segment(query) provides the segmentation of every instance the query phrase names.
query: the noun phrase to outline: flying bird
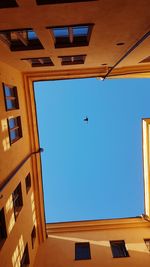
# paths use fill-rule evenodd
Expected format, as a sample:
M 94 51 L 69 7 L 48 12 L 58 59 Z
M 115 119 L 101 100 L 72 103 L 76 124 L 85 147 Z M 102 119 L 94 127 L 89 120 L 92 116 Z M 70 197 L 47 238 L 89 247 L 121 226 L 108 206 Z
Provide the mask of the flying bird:
M 83 121 L 88 123 L 88 119 L 87 115 L 84 119 L 85 120 Z

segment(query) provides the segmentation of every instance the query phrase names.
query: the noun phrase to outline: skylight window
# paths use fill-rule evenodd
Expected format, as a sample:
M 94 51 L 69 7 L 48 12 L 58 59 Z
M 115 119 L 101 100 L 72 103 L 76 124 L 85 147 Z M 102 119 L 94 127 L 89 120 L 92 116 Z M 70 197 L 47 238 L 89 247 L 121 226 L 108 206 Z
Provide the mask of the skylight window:
M 53 35 L 54 39 L 55 48 L 61 48 L 87 46 L 89 45 L 90 38 L 92 30 L 93 25 L 91 24 L 88 24 L 84 25 L 76 25 L 52 27 L 48 27 Z
M 12 51 L 17 51 L 34 50 L 43 49 L 43 47 L 35 32 L 31 29 L 19 29 L 15 30 L 15 29 L 13 30 L 6 30 L 0 31 L 0 40 L 4 42 L 10 49 Z
M 41 67 L 50 66 L 54 66 L 54 65 L 52 61 L 49 57 L 42 57 L 38 58 L 25 58 L 20 60 L 26 61 L 33 67 Z
M 64 65 L 71 65 L 80 64 L 84 64 L 85 59 L 86 55 L 74 55 L 72 56 L 59 56 L 60 59 L 61 57 L 61 64 Z

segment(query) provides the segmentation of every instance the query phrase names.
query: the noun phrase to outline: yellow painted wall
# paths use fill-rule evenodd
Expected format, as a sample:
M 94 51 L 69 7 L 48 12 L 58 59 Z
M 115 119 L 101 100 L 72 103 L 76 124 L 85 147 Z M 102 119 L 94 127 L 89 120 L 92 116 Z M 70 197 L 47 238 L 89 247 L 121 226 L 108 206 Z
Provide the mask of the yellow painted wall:
M 0 200 L 0 209 L 4 207 L 5 215 L 7 230 L 7 238 L 5 242 L 0 251 L 0 267 L 18 267 L 17 258 L 20 263 L 24 247 L 28 241 L 29 255 L 32 267 L 38 244 L 38 237 L 36 238 L 35 245 L 34 249 L 32 249 L 31 237 L 31 233 L 34 225 L 36 225 L 35 209 L 34 196 L 34 192 L 32 166 L 32 160 L 30 159 L 24 165 L 13 178 L 11 181 L 3 191 L 3 196 Z M 20 182 L 21 181 L 22 192 L 23 198 L 23 206 L 15 222 L 13 212 L 13 205 L 11 199 L 11 195 L 12 193 Z M 26 193 L 25 178 L 30 171 L 31 177 L 31 187 L 28 193 Z M 13 264 L 13 257 L 16 249 L 16 259 Z M 21 245 L 23 240 L 23 246 Z
M 22 76 L 20 72 L 13 68 L 5 64 L 1 63 L 0 68 L 0 185 L 5 180 L 10 173 L 18 164 L 21 160 L 25 158 L 26 155 L 30 152 L 29 137 L 28 127 L 27 120 L 26 103 L 25 102 L 23 82 Z M 6 111 L 5 107 L 4 96 L 3 92 L 2 83 L 6 83 L 5 84 L 17 86 L 18 95 L 19 101 L 19 109 L 11 111 Z M 16 142 L 10 146 L 8 130 L 7 125 L 7 119 L 11 117 L 12 116 L 21 116 L 21 120 L 23 137 L 21 138 Z
M 28 242 L 29 254 L 31 264 L 30 266 L 32 267 L 34 259 L 42 234 L 42 226 L 44 229 L 44 215 L 39 207 L 39 202 L 43 203 L 42 200 L 39 196 L 39 186 L 41 184 L 40 154 L 32 154 L 26 162 L 17 171 L 5 187 L 1 191 L 1 186 L 18 166 L 30 153 L 38 150 L 38 137 L 33 137 L 34 134 L 32 128 L 33 123 L 36 129 L 36 118 L 35 115 L 32 122 L 32 115 L 31 108 L 34 107 L 34 100 L 30 101 L 29 92 L 26 92 L 28 87 L 25 88 L 22 73 L 15 69 L 5 64 L 1 63 L 0 66 L 0 210 L 4 208 L 7 232 L 7 238 L 3 245 L 0 244 L 0 267 L 19 267 L 20 261 L 22 257 L 26 243 Z M 17 86 L 18 97 L 19 101 L 19 109 L 8 111 L 6 111 L 2 83 L 4 83 L 8 85 Z M 14 143 L 10 145 L 7 121 L 10 117 L 16 117 L 21 116 L 22 133 L 22 137 Z M 14 214 L 12 198 L 12 193 L 21 181 L 23 200 L 23 206 L 16 220 L 14 218 Z M 37 222 L 37 235 L 34 249 L 32 249 L 31 234 L 34 224 L 36 225 L 35 218 Z M 25 178 L 29 172 L 31 173 L 32 185 L 28 194 L 26 193 Z M 37 150 L 34 146 L 33 141 L 32 143 L 33 138 L 35 139 Z M 42 190 L 40 187 L 40 196 L 42 196 Z M 32 132 L 32 140 L 31 137 L 31 130 Z M 42 223 L 40 222 L 42 217 Z
M 138 267 L 149 266 L 150 262 L 150 252 L 148 251 L 143 239 L 146 238 L 150 238 L 150 229 L 146 227 L 138 227 L 138 226 L 134 228 L 108 229 L 95 231 L 86 231 L 67 233 L 62 233 L 52 234 L 40 248 L 39 248 L 34 267 L 62 267 L 66 266 L 79 267 L 86 267 L 91 266 L 100 267 L 98 266 L 107 267 L 114 267 L 116 266 L 121 267 Z M 112 258 L 111 248 L 110 247 L 109 240 L 125 240 L 126 246 L 128 250 L 130 257 L 122 258 Z M 75 242 L 90 242 L 91 254 L 91 260 L 81 260 L 75 261 Z

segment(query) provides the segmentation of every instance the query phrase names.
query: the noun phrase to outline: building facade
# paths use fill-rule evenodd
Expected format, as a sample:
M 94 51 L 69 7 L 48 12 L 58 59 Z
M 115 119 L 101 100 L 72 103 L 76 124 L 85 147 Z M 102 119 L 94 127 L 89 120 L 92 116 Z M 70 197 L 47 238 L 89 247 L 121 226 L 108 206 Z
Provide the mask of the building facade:
M 113 266 L 144 266 L 149 266 L 150 240 L 149 220 L 150 208 L 149 155 L 149 131 L 150 119 L 143 119 L 143 149 L 145 193 L 145 215 L 134 218 L 112 220 L 51 224 L 45 225 L 40 152 L 36 112 L 33 87 L 34 81 L 94 77 L 102 79 L 112 78 L 141 77 L 150 77 L 149 33 L 149 0 L 126 0 L 121 3 L 119 0 L 87 0 L 82 1 L 76 0 L 1 0 L 0 5 L 0 104 L 0 118 L 1 124 L 0 141 L 0 267 L 36 266 L 40 267 L 74 265 L 97 266 L 101 264 L 106 267 Z

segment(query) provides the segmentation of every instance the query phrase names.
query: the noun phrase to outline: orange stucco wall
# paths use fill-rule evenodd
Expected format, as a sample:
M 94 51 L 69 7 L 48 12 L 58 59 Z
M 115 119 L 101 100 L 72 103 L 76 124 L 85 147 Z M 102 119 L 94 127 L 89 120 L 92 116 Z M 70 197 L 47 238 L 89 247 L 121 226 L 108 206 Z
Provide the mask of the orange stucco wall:
M 25 99 L 24 94 L 23 81 L 21 73 L 15 69 L 5 64 L 1 63 L 0 68 L 0 184 L 5 180 L 10 173 L 18 164 L 29 152 L 30 151 L 29 140 L 29 136 L 27 120 L 27 116 Z M 3 92 L 2 83 L 4 83 L 10 85 L 17 86 L 17 89 L 19 101 L 19 109 L 18 109 L 11 111 L 6 111 L 5 106 L 4 96 Z M 21 116 L 21 121 L 23 137 L 21 138 L 16 142 L 10 146 L 8 129 L 7 124 L 7 119 L 11 117 L 15 117 L 17 116 Z
M 62 267 L 66 266 L 83 267 L 93 266 L 97 267 L 99 266 L 108 267 L 119 266 L 126 267 L 136 267 L 149 266 L 150 260 L 150 253 L 147 248 L 145 244 L 143 238 L 150 238 L 150 229 L 142 227 L 138 228 L 138 224 L 136 228 L 131 228 L 113 229 L 108 229 L 95 231 L 91 231 L 67 233 L 62 233 L 52 234 L 43 245 L 39 248 L 34 267 L 42 267 L 40 266 L 49 267 Z M 128 250 L 130 257 L 124 258 L 113 258 L 112 255 L 109 240 L 125 240 L 126 246 Z M 90 242 L 91 254 L 91 260 L 81 260 L 75 261 L 75 242 Z
M 28 160 L 24 166 L 20 169 L 7 186 L 2 192 L 3 196 L 0 200 L 0 208 L 4 207 L 6 224 L 7 232 L 7 238 L 4 244 L 1 248 L 0 255 L 0 266 L 5 267 L 16 267 L 21 265 L 17 265 L 17 258 L 19 262 L 20 262 L 24 248 L 28 241 L 29 254 L 31 265 L 32 266 L 36 252 L 38 244 L 38 238 L 36 238 L 35 243 L 34 249 L 32 249 L 31 237 L 31 233 L 34 225 L 37 226 L 35 211 L 34 193 L 33 182 L 32 165 L 32 161 Z M 23 202 L 23 206 L 15 222 L 13 216 L 13 205 L 11 199 L 12 193 L 20 182 L 21 182 Z M 28 193 L 26 193 L 25 178 L 30 171 L 31 177 L 31 187 Z M 13 256 L 15 260 L 13 264 Z M 16 253 L 16 256 L 13 255 Z
M 37 218 L 35 209 L 37 209 L 37 205 L 35 203 L 35 184 L 34 180 L 35 172 L 35 168 L 34 164 L 36 155 L 32 155 L 21 168 L 18 169 L 16 173 L 5 187 L 1 191 L 1 186 L 7 179 L 12 172 L 31 151 L 30 142 L 30 134 L 28 122 L 29 119 L 27 111 L 27 107 L 28 103 L 26 101 L 24 84 L 22 74 L 17 70 L 5 64 L 1 63 L 0 68 L 0 210 L 4 207 L 6 225 L 7 233 L 7 237 L 3 245 L 0 243 L 0 267 L 18 267 L 23 254 L 26 243 L 28 242 L 29 254 L 31 265 L 32 267 L 36 251 L 39 243 L 38 238 L 38 233 L 36 238 L 34 247 L 32 250 L 31 235 L 34 224 L 37 230 Z M 3 83 L 10 85 L 17 86 L 18 97 L 19 101 L 19 109 L 8 111 L 6 111 L 2 84 Z M 21 116 L 22 133 L 22 137 L 14 143 L 10 145 L 7 123 L 7 119 L 11 117 L 15 117 L 17 116 Z M 20 182 L 21 182 L 23 205 L 15 222 L 13 203 L 12 198 L 12 194 Z M 25 178 L 29 172 L 31 175 L 31 187 L 28 193 L 26 191 Z

